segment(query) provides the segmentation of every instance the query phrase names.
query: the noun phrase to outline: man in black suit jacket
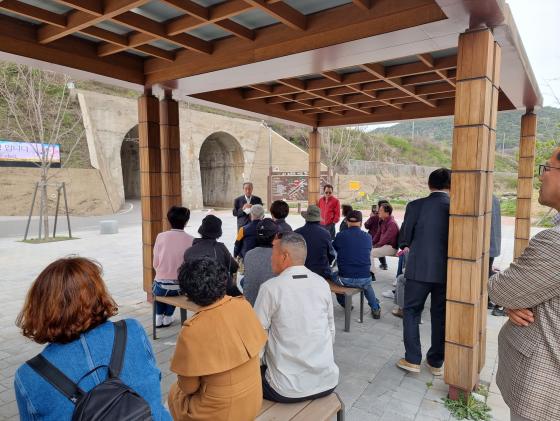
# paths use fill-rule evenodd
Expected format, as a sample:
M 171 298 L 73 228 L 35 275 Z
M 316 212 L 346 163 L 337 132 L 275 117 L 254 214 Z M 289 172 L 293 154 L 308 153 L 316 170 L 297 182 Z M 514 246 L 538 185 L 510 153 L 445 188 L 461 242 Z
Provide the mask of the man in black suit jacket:
M 263 205 L 261 198 L 252 195 L 253 188 L 253 184 L 250 182 L 244 182 L 243 185 L 244 195 L 238 197 L 234 200 L 234 204 L 233 215 L 237 217 L 237 229 L 247 224 L 251 221 L 250 216 L 250 210 L 252 205 L 257 204 Z
M 431 192 L 429 196 L 410 202 L 407 206 L 401 230 L 400 244 L 408 253 L 405 274 L 406 281 L 403 314 L 403 330 L 405 350 L 405 358 L 400 359 L 396 366 L 411 372 L 420 372 L 420 365 L 422 358 L 419 330 L 421 316 L 428 294 L 431 294 L 431 346 L 427 353 L 426 362 L 433 375 L 442 375 L 443 371 L 445 331 L 446 280 L 447 268 L 449 214 L 451 171 L 442 167 L 430 174 L 428 184 Z

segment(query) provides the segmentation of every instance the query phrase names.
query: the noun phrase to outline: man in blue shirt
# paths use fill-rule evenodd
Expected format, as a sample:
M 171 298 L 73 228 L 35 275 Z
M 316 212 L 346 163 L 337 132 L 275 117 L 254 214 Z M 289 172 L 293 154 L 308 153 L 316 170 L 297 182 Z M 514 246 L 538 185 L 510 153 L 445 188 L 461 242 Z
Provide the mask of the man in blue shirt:
M 305 262 L 305 267 L 326 279 L 332 280 L 333 277 L 330 265 L 334 259 L 335 255 L 332 245 L 330 233 L 320 224 L 321 220 L 321 216 L 319 207 L 315 205 L 309 205 L 307 211 L 300 212 L 306 221 L 304 226 L 295 230 L 295 232 L 303 236 L 307 245 L 307 256 Z
M 380 319 L 381 309 L 371 284 L 372 278 L 370 272 L 370 254 L 372 247 L 372 242 L 369 234 L 361 230 L 362 220 L 362 215 L 360 211 L 354 210 L 349 212 L 346 218 L 348 228 L 338 233 L 333 243 L 333 247 L 337 253 L 338 275 L 337 283 L 344 286 L 362 289 L 371 308 L 372 316 L 375 319 Z M 344 299 L 341 294 L 337 294 L 337 301 L 344 306 Z

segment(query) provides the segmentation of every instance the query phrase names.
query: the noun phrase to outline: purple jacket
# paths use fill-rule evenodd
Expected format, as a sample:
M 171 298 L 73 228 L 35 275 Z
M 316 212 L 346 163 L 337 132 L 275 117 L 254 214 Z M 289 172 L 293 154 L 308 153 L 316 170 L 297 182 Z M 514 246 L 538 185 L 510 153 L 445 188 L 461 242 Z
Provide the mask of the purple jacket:
M 381 247 L 385 245 L 390 245 L 396 249 L 398 240 L 399 228 L 392 214 L 386 221 L 380 221 L 379 228 L 376 233 L 373 239 L 373 244 L 374 248 Z

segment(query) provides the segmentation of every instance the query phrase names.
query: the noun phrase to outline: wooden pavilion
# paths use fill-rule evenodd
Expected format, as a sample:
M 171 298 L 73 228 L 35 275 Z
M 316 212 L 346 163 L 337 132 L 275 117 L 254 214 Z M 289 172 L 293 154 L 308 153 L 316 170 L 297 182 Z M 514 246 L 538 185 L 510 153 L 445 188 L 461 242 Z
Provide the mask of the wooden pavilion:
M 472 391 L 485 362 L 486 314 L 489 239 L 497 111 L 526 109 L 521 122 L 518 195 L 515 234 L 515 257 L 528 243 L 536 130 L 535 108 L 541 104 L 541 96 L 513 19 L 505 0 L 4 0 L 0 2 L 0 59 L 15 61 L 140 90 L 139 109 L 143 237 L 144 288 L 148 291 L 152 281 L 152 248 L 156 235 L 166 227 L 165 210 L 172 204 L 181 204 L 178 100 L 194 99 L 227 109 L 233 109 L 308 126 L 310 131 L 309 168 L 309 201 L 313 201 L 319 196 L 320 142 L 318 127 L 340 126 L 454 115 L 454 125 L 446 328 L 446 361 L 445 378 L 454 396 L 458 390 Z M 153 95 L 152 87 L 163 90 L 162 100 Z

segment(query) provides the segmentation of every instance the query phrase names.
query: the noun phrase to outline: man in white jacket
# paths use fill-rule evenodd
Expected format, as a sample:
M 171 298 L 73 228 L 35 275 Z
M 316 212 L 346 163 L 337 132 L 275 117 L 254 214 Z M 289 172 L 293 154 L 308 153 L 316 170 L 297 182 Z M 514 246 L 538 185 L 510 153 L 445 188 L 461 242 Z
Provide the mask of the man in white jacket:
M 339 370 L 334 361 L 333 347 L 335 332 L 332 297 L 329 286 L 324 279 L 304 266 L 307 250 L 305 239 L 299 234 L 287 231 L 274 241 L 272 253 L 272 270 L 277 276 L 267 281 L 261 285 L 254 308 L 264 328 L 268 333 L 268 340 L 264 352 L 264 366 L 262 367 L 263 395 L 265 399 L 285 403 L 292 403 L 322 397 L 332 392 L 338 383 Z

